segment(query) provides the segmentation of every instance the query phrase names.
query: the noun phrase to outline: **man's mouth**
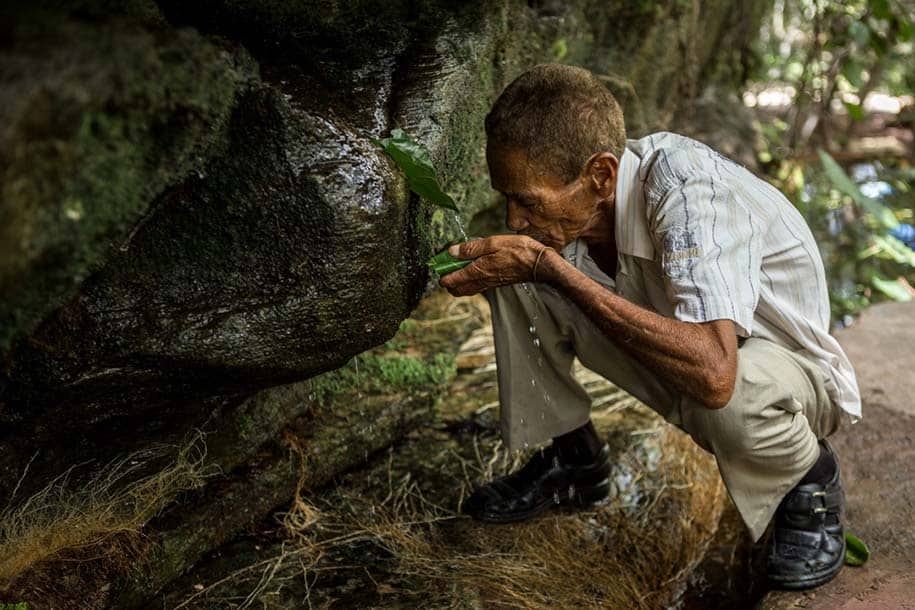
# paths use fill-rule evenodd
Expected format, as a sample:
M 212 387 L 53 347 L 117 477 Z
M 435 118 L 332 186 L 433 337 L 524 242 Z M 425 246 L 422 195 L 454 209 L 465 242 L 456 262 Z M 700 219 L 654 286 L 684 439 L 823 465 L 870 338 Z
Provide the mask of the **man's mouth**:
M 549 238 L 547 234 L 542 232 L 530 231 L 522 231 L 517 233 L 519 234 L 527 236 L 541 243 L 548 245 L 546 242 Z

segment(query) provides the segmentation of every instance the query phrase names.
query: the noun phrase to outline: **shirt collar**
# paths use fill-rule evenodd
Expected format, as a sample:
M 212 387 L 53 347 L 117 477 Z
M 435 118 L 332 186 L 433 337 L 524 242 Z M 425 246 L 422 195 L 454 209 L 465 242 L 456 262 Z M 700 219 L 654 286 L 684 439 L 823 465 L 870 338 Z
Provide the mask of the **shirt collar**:
M 638 175 L 641 157 L 630 149 L 629 142 L 620 160 L 615 193 L 615 240 L 618 253 L 653 260 L 655 256 L 655 252 L 648 228 L 644 195 Z

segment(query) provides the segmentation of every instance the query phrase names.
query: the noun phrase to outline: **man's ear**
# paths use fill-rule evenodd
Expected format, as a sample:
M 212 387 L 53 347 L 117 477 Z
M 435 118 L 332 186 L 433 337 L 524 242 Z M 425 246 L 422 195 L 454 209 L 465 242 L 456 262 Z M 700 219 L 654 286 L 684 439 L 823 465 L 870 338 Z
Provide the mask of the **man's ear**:
M 619 162 L 617 158 L 611 153 L 605 151 L 593 154 L 586 162 L 583 169 L 582 174 L 587 180 L 587 184 L 598 194 L 604 198 L 610 198 L 615 192 Z

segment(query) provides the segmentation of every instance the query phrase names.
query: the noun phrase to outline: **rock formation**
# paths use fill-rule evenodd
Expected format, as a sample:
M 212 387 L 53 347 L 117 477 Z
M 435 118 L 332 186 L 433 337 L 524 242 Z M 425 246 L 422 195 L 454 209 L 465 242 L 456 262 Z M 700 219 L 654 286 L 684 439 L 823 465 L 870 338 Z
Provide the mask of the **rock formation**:
M 400 126 L 427 147 L 465 222 L 494 203 L 485 169 L 482 118 L 503 86 L 532 63 L 557 60 L 589 66 L 620 96 L 633 134 L 669 125 L 707 83 L 739 77 L 740 59 L 768 3 L 722 0 L 616 3 L 499 0 L 492 2 L 321 2 L 316 0 L 76 1 L 13 2 L 0 10 L 0 334 L 0 497 L 26 497 L 74 464 L 89 459 L 99 463 L 153 443 L 174 442 L 198 427 L 226 434 L 245 413 L 268 413 L 256 437 L 227 439 L 223 454 L 210 455 L 242 491 L 257 470 L 245 461 L 262 447 L 290 473 L 278 436 L 290 421 L 312 415 L 309 384 L 276 389 L 340 367 L 356 354 L 390 339 L 418 302 L 430 278 L 422 261 L 454 232 L 455 219 L 412 196 L 399 172 L 370 140 Z M 252 514 L 232 520 L 175 563 L 159 585 L 246 523 L 291 497 L 290 476 L 268 481 Z M 370 430 L 324 421 L 341 441 L 376 449 L 403 433 L 432 402 L 430 397 L 398 411 L 390 426 Z M 184 513 L 165 516 L 162 527 L 180 531 Z M 211 503 L 196 519 L 227 509 Z M 357 407 L 334 404 L 339 415 Z

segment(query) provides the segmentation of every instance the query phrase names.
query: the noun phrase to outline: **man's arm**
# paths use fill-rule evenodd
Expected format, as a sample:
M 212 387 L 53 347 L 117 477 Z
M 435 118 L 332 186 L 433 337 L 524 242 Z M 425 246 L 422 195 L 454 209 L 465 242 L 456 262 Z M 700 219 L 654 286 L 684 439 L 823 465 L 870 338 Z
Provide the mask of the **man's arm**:
M 682 321 L 666 317 L 638 306 L 602 286 L 578 270 L 551 248 L 545 252 L 543 260 L 538 268 L 538 278 L 549 283 L 566 295 L 611 339 L 648 367 L 655 371 L 663 381 L 711 409 L 724 408 L 733 394 L 737 369 L 737 342 L 735 326 L 731 320 L 723 319 L 700 323 Z
M 473 264 L 442 278 L 441 284 L 457 297 L 475 294 L 489 288 L 531 280 L 532 267 L 540 251 L 546 248 L 537 270 L 537 281 L 549 283 L 576 303 L 604 334 L 658 374 L 663 381 L 709 408 L 720 408 L 726 405 L 733 392 L 737 368 L 737 343 L 734 323 L 726 319 L 700 323 L 679 321 L 637 306 L 602 286 L 574 267 L 557 252 L 525 236 L 496 236 L 453 246 L 455 256 L 476 259 Z

